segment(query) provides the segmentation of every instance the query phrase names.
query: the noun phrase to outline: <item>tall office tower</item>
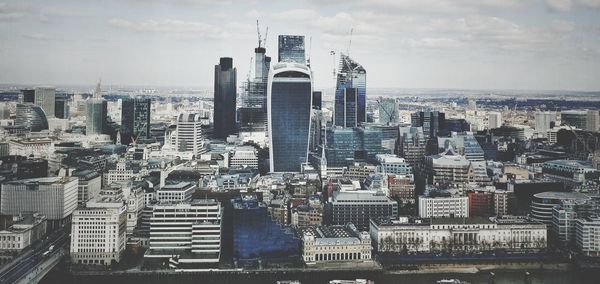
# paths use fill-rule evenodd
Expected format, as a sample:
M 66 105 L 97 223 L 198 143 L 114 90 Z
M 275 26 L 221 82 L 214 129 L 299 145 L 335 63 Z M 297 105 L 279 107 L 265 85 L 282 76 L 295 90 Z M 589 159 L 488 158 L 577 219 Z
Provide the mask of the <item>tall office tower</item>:
M 340 63 L 339 70 L 337 74 L 337 78 L 335 96 L 335 102 L 334 125 L 345 127 L 354 127 L 361 123 L 366 122 L 366 70 L 358 63 L 353 60 L 348 56 L 342 53 L 340 56 Z M 356 101 L 352 102 L 352 94 L 356 93 Z M 356 104 L 354 110 L 348 107 L 349 104 Z M 348 88 L 356 90 L 348 92 Z
M 233 68 L 233 62 L 232 58 L 222 57 L 219 64 L 215 66 L 214 89 L 214 137 L 220 139 L 224 139 L 231 134 L 235 133 L 236 129 L 236 89 L 236 68 Z
M 55 101 L 55 116 L 56 118 L 65 119 L 69 118 L 69 110 L 68 101 L 69 99 L 68 94 L 64 93 L 59 93 L 61 94 L 56 94 Z
M 394 124 L 398 123 L 399 114 L 398 113 L 398 106 L 395 99 L 389 98 L 384 99 L 380 99 L 378 103 L 379 103 L 379 123 L 386 125 Z
M 537 112 L 534 114 L 535 120 L 535 130 L 538 132 L 545 132 L 551 129 L 552 127 L 552 122 L 553 124 L 556 120 L 556 114 L 553 112 Z
M 11 118 L 10 117 L 10 108 L 8 103 L 6 102 L 0 102 L 0 120 L 7 119 Z
M 599 130 L 600 126 L 600 114 L 598 110 L 588 110 L 587 113 L 587 124 L 586 122 L 587 129 L 585 130 L 596 132 Z
M 587 111 L 583 110 L 569 110 L 565 111 L 561 111 L 561 125 L 568 125 L 574 128 L 585 130 L 587 129 Z
M 313 91 L 312 104 L 313 109 L 317 110 L 321 110 L 322 106 L 322 91 Z
M 488 115 L 488 119 L 489 129 L 498 128 L 502 125 L 502 121 L 501 114 L 500 112 L 489 112 Z
M 16 114 L 15 125 L 22 126 L 28 129 L 33 132 L 40 132 L 38 131 L 49 129 L 48 125 L 48 121 L 45 113 L 40 106 L 35 105 L 31 103 L 23 103 L 25 104 L 18 103 L 16 109 Z
M 150 138 L 150 127 L 151 105 L 151 100 L 149 99 L 138 98 L 140 99 L 126 99 L 122 101 L 121 114 L 121 126 L 120 130 L 121 138 L 121 143 L 126 145 L 140 138 Z
M 35 99 L 34 103 L 39 106 L 43 109 L 47 117 L 51 118 L 55 117 L 55 103 L 56 89 L 51 87 L 35 87 Z
M 181 152 L 192 152 L 198 156 L 206 151 L 203 140 L 204 140 L 202 129 L 202 120 L 200 114 L 194 113 L 180 113 L 177 122 L 176 149 Z
M 268 122 L 270 145 L 270 172 L 299 172 L 301 163 L 307 162 L 308 156 L 308 147 L 311 116 L 312 83 L 311 72 L 308 66 L 291 63 L 279 63 L 274 65 L 269 75 L 268 88 Z
M 278 40 L 278 62 L 293 62 L 302 64 L 306 65 L 304 36 L 286 35 L 279 35 Z
M 21 89 L 21 94 L 19 100 L 19 102 L 24 103 L 35 103 L 35 90 L 33 89 L 23 89 L 22 91 Z
M 254 79 L 243 82 L 243 92 L 240 96 L 240 100 L 241 104 L 238 110 L 237 117 L 239 125 L 239 130 L 242 132 L 248 132 L 267 133 L 267 109 L 266 111 L 267 85 L 268 75 L 270 66 L 271 58 L 265 55 L 266 49 L 259 45 L 259 47 L 255 48 L 255 75 Z
M 92 98 L 87 100 L 86 105 L 86 135 L 94 135 L 105 134 L 107 127 L 107 102 L 103 99 Z
M 444 127 L 445 123 L 445 113 L 437 111 L 422 111 L 411 114 L 411 126 L 416 127 L 423 127 L 423 133 L 426 140 L 432 139 L 437 137 L 440 130 Z

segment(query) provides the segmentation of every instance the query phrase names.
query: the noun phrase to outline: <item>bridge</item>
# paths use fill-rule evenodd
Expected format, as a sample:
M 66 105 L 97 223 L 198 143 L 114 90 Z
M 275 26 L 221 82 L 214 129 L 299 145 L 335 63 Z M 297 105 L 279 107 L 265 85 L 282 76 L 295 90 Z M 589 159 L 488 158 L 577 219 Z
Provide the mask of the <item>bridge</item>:
M 68 232 L 63 228 L 50 234 L 47 238 L 39 242 L 26 249 L 4 266 L 0 268 L 0 283 L 37 283 L 68 254 L 66 248 L 69 242 Z M 49 251 L 51 246 L 53 246 L 53 250 Z

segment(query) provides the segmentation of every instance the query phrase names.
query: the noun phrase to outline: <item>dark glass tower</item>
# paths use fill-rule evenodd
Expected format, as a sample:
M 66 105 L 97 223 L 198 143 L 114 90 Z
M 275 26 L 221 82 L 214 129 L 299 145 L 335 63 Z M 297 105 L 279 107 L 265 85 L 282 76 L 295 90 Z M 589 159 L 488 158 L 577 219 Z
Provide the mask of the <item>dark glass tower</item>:
M 269 75 L 268 90 L 268 121 L 270 144 L 270 172 L 300 172 L 301 163 L 306 162 L 308 157 L 308 147 L 312 102 L 312 88 L 311 71 L 307 66 L 293 63 L 279 63 L 274 65 Z
M 224 57 L 220 59 L 220 64 L 215 65 L 214 94 L 214 137 L 220 139 L 225 139 L 229 135 L 235 133 L 236 127 L 236 70 L 233 66 L 233 62 L 232 58 Z
M 59 93 L 61 94 L 56 94 L 55 99 L 55 114 L 56 118 L 65 119 L 69 117 L 68 96 L 68 95 L 64 93 Z
M 108 125 L 107 118 L 107 103 L 105 100 L 92 98 L 86 102 L 86 135 L 93 135 L 106 134 Z
M 340 57 L 340 64 L 337 76 L 335 99 L 335 104 L 334 123 L 336 126 L 349 127 L 354 127 L 366 121 L 366 70 L 358 63 L 353 60 L 348 56 L 342 53 Z M 348 109 L 347 91 L 348 88 L 353 89 L 356 91 L 355 109 Z
M 322 106 L 322 91 L 313 91 L 313 95 L 312 102 L 313 109 L 320 110 L 321 110 Z
M 286 35 L 279 35 L 278 40 L 278 62 L 293 62 L 302 64 L 306 64 L 305 51 L 304 36 Z
M 126 99 L 122 101 L 121 126 L 120 132 L 121 136 L 121 143 L 126 145 L 140 138 L 146 139 L 150 137 L 150 126 L 151 104 L 151 99 Z

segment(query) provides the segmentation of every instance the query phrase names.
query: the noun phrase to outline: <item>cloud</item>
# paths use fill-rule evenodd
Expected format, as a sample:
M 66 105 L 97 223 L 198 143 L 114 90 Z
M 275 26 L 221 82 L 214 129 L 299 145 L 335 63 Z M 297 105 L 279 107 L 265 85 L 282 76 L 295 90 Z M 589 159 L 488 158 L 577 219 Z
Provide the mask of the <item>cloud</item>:
M 567 12 L 571 10 L 576 7 L 581 8 L 587 9 L 589 8 L 596 9 L 600 8 L 600 0 L 545 0 L 546 5 L 552 10 L 560 12 Z
M 436 13 L 472 13 L 484 9 L 518 9 L 530 6 L 536 2 L 536 0 L 305 0 L 317 7 L 324 5 L 351 5 L 365 9 L 391 13 L 396 13 L 400 12 L 404 13 L 411 12 Z
M 34 33 L 32 34 L 26 34 L 20 35 L 24 38 L 33 40 L 46 41 L 51 40 L 53 39 L 49 36 L 45 34 L 39 33 Z
M 108 22 L 109 25 L 114 27 L 137 32 L 154 33 L 163 34 L 169 37 L 176 39 L 218 38 L 222 37 L 224 33 L 222 29 L 216 26 L 200 22 L 189 22 L 178 20 L 166 20 L 158 21 L 154 20 L 132 21 L 121 19 L 110 19 Z

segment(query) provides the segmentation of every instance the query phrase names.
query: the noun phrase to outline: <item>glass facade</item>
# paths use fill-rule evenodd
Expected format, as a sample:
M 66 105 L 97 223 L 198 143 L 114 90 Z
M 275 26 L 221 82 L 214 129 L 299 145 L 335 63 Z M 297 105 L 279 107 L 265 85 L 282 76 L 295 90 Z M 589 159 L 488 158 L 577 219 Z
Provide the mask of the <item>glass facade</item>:
M 87 116 L 86 114 L 86 134 L 91 135 L 104 134 L 106 130 L 107 126 L 107 102 L 102 99 L 88 99 L 86 107 Z
M 275 65 L 269 96 L 269 109 L 270 165 L 271 172 L 299 172 L 301 163 L 307 162 L 310 123 L 311 115 L 311 107 L 312 89 L 310 76 L 308 68 L 302 69 L 290 68 L 282 69 L 285 65 Z M 279 66 L 280 72 L 277 71 Z M 291 71 L 295 69 L 298 71 Z
M 335 106 L 334 123 L 336 126 L 349 127 L 353 127 L 361 123 L 366 122 L 366 70 L 358 63 L 353 60 L 345 54 L 341 54 L 339 70 L 337 76 L 335 96 Z M 346 105 L 346 93 L 348 88 L 356 89 L 356 107 L 353 112 L 349 112 Z M 356 120 L 353 119 L 355 116 Z
M 48 122 L 45 113 L 40 106 L 35 105 L 30 103 L 24 104 L 17 104 L 16 113 L 15 125 L 23 126 L 29 129 L 33 132 L 37 132 L 48 129 Z
M 376 158 L 375 155 L 380 154 L 391 153 L 391 151 L 382 147 L 383 133 L 380 129 L 367 127 L 369 128 L 332 128 L 327 130 L 327 145 L 325 151 L 328 166 L 337 167 L 347 167 L 358 161 L 375 162 Z
M 289 228 L 282 227 L 274 220 L 269 216 L 267 206 L 259 201 L 254 197 L 244 197 L 231 200 L 234 209 L 233 218 L 233 237 L 234 259 L 239 261 L 252 260 L 265 260 L 286 258 L 300 255 L 300 241 Z
M 224 139 L 231 134 L 236 132 L 236 79 L 236 68 L 233 68 L 233 62 L 232 58 L 220 58 L 220 65 L 215 65 L 214 98 L 214 138 Z
M 132 139 L 145 138 L 150 138 L 150 125 L 151 103 L 151 99 L 127 99 L 122 101 L 121 114 L 121 126 L 120 130 L 121 138 L 121 143 L 126 145 L 134 141 Z
M 293 62 L 302 64 L 306 64 L 304 36 L 286 35 L 279 35 L 278 40 L 278 62 Z

